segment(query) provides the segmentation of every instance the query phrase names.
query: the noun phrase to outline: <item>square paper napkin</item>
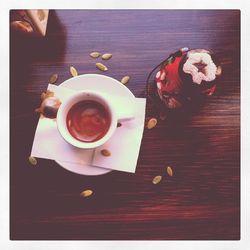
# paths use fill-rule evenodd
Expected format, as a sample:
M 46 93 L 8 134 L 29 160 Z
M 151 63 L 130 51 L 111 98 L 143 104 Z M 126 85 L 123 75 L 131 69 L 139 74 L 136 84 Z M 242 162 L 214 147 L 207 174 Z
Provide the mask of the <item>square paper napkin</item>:
M 117 128 L 114 134 L 109 141 L 108 141 L 103 145 L 95 149 L 90 149 L 86 150 L 77 148 L 67 143 L 60 134 L 57 128 L 56 120 L 46 118 L 42 117 L 39 119 L 33 143 L 31 155 L 35 157 L 67 162 L 76 163 L 80 165 L 90 165 L 98 167 L 134 173 L 136 168 L 144 126 L 146 99 L 144 98 L 128 98 L 120 96 L 110 96 L 110 101 L 113 103 L 114 107 L 120 107 L 118 113 L 125 109 L 128 113 L 133 114 L 134 118 L 130 120 L 122 121 L 122 126 Z M 49 84 L 48 90 L 53 91 L 62 102 L 76 91 L 68 88 L 58 86 Z M 105 157 L 100 153 L 102 149 L 107 149 L 111 152 L 111 156 Z

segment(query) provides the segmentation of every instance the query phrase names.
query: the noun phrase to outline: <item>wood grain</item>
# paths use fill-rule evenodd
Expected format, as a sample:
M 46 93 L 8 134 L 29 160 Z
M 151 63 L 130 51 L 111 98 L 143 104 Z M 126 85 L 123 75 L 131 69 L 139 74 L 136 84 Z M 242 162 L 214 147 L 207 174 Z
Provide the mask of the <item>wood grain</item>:
M 50 12 L 47 35 L 44 39 L 26 38 L 11 32 L 10 55 L 10 121 L 11 125 L 10 144 L 10 238 L 14 240 L 63 239 L 156 240 L 225 240 L 240 240 L 240 12 L 236 10 L 57 10 Z M 126 75 L 131 76 L 127 87 L 137 96 L 141 96 L 144 92 L 147 77 L 152 68 L 174 51 L 187 46 L 193 48 L 211 48 L 222 62 L 223 76 L 217 92 L 197 111 L 183 120 L 160 121 L 154 129 L 144 131 L 136 173 L 131 174 L 114 171 L 106 175 L 89 177 L 77 175 L 65 170 L 52 161 L 39 159 L 36 167 L 30 166 L 28 160 L 38 119 L 33 110 L 38 107 L 41 92 L 45 90 L 52 74 L 59 74 L 57 85 L 70 77 L 69 67 L 74 66 L 79 74 L 92 73 L 100 73 L 119 79 Z M 110 70 L 104 73 L 95 68 L 96 60 L 89 57 L 91 51 L 114 54 L 112 59 L 104 62 Z M 86 189 L 94 189 L 94 194 L 86 200 L 79 196 Z M 163 175 L 163 180 L 157 185 L 152 185 L 152 178 L 157 175 Z M 170 164 L 174 172 L 173 178 L 167 175 L 166 168 Z

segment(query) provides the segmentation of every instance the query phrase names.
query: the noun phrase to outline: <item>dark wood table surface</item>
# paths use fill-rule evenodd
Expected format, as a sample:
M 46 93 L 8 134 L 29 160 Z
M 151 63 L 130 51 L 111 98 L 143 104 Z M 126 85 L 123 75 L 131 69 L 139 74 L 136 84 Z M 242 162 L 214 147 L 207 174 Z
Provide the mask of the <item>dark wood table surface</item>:
M 14 240 L 70 239 L 147 240 L 193 240 L 240 239 L 240 12 L 235 10 L 63 10 L 50 11 L 47 34 L 44 39 L 26 38 L 11 32 L 10 55 L 10 119 L 11 125 L 10 146 L 10 238 Z M 58 84 L 71 77 L 69 70 L 70 65 L 76 67 L 80 74 L 93 73 L 102 73 L 95 68 L 95 61 L 88 56 L 91 51 L 109 52 L 113 53 L 113 58 L 105 63 L 110 69 L 103 74 L 119 79 L 126 74 L 132 78 L 127 86 L 137 97 L 142 96 L 144 92 L 146 79 L 151 69 L 170 54 L 182 47 L 199 48 L 211 48 L 222 62 L 223 75 L 217 91 L 199 110 L 184 121 L 177 122 L 175 126 L 169 126 L 169 120 L 159 121 L 157 127 L 151 130 L 145 129 L 135 174 L 113 171 L 103 176 L 85 176 L 72 173 L 64 169 L 51 160 L 39 159 L 37 166 L 33 167 L 28 162 L 38 118 L 34 111 L 40 103 L 40 94 L 46 90 L 50 76 L 55 73 L 59 74 Z M 78 194 L 85 189 L 91 189 L 95 192 L 90 198 L 83 198 Z M 162 182 L 157 185 L 152 185 L 152 178 L 157 175 L 163 175 Z M 173 167 L 174 177 L 167 176 L 166 169 L 168 165 Z

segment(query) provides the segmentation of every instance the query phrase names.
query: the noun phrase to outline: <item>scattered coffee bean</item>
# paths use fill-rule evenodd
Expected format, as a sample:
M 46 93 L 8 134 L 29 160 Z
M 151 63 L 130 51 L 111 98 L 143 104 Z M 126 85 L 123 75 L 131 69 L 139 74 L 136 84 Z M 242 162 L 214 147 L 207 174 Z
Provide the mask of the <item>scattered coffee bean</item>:
M 84 197 L 88 197 L 92 195 L 93 193 L 93 191 L 89 189 L 90 190 L 85 190 L 80 193 L 80 196 Z
M 173 171 L 171 167 L 169 165 L 167 168 L 167 172 L 169 176 L 173 176 Z
M 157 119 L 156 118 L 152 118 L 148 121 L 147 126 L 148 127 L 146 128 L 151 129 L 155 127 L 157 123 Z
M 152 181 L 153 184 L 157 184 L 161 182 L 162 178 L 162 176 L 155 176 Z
M 49 82 L 52 84 L 56 83 L 56 82 L 58 79 L 58 74 L 53 74 L 50 78 Z
M 108 69 L 104 64 L 100 63 L 96 63 L 96 67 L 100 70 L 103 71 L 107 71 Z
M 101 54 L 98 52 L 92 52 L 91 54 L 90 52 L 90 57 L 94 58 L 94 59 L 99 57 Z
M 102 59 L 104 60 L 108 60 L 112 58 L 112 54 L 110 53 L 106 53 L 102 55 Z
M 34 166 L 37 165 L 37 161 L 35 157 L 29 156 L 28 161 L 29 159 L 30 164 Z
M 110 156 L 111 154 L 112 153 L 108 150 L 106 149 L 102 149 L 104 150 L 101 150 L 101 154 L 106 157 Z
M 127 84 L 129 81 L 130 77 L 128 76 L 124 76 L 121 80 L 122 85 L 123 84 Z
M 72 66 L 70 68 L 70 72 L 73 77 L 77 76 L 78 74 L 77 70 Z

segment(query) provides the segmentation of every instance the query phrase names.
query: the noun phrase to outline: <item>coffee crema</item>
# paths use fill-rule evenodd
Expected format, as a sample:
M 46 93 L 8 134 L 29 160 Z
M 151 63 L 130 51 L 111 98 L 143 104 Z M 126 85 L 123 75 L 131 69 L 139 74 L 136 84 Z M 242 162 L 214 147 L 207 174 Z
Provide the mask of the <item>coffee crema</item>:
M 111 122 L 111 118 L 110 114 L 106 108 L 101 104 L 95 101 L 89 100 L 83 100 L 73 105 L 70 109 L 67 115 L 66 121 L 68 130 L 73 137 L 80 141 L 85 142 L 94 142 L 100 139 L 105 136 L 105 135 L 109 129 Z

